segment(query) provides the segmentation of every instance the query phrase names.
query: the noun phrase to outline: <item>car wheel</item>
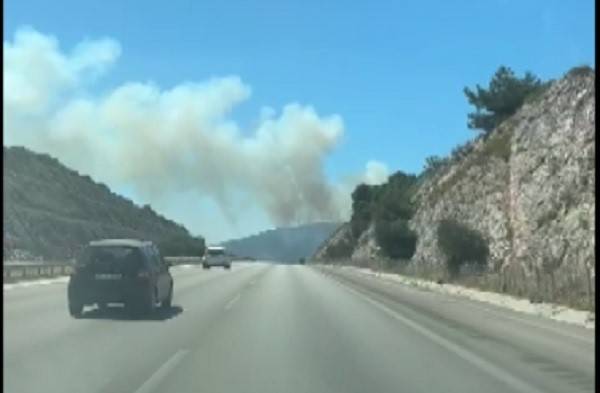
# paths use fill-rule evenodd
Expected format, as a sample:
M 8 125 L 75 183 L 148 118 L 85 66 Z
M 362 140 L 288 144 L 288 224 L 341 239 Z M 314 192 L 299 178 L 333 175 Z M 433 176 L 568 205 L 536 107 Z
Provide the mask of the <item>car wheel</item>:
M 207 265 L 203 265 L 204 270 L 205 269 L 209 269 L 209 266 Z
M 225 265 L 225 267 L 224 265 L 225 269 L 229 270 L 231 267 L 231 265 Z
M 150 314 L 153 312 L 157 302 L 156 289 L 153 289 L 150 294 L 146 304 L 144 308 L 147 313 Z
M 81 317 L 83 310 L 83 304 L 78 302 L 73 301 L 69 301 L 68 308 L 69 308 L 69 312 L 71 316 L 77 318 Z
M 173 292 L 173 285 L 171 285 L 167 298 L 162 301 L 161 306 L 163 309 L 167 309 L 171 308 L 172 304 Z

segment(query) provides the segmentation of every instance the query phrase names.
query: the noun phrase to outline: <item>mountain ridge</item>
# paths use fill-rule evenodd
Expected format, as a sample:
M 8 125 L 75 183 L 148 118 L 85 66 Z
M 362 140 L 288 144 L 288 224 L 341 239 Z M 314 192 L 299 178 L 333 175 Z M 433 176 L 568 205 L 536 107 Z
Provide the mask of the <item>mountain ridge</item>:
M 326 238 L 341 225 L 341 223 L 329 222 L 317 222 L 313 223 L 289 227 L 283 227 L 266 230 L 260 232 L 243 238 L 232 239 L 219 243 L 236 255 L 242 257 L 249 257 L 255 259 L 265 260 L 289 263 L 296 263 L 302 258 L 308 258 L 312 256 L 319 245 L 323 243 Z

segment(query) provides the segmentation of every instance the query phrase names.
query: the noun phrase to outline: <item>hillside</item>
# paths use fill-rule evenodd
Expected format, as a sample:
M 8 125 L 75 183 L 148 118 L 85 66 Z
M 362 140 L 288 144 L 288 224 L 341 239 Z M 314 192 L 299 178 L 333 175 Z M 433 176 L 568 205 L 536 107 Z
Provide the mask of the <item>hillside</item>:
M 405 233 L 414 233 L 417 239 L 415 252 L 409 260 L 392 259 L 381 250 L 371 212 L 390 204 L 378 196 L 392 186 L 388 183 L 380 189 L 367 189 L 367 208 L 355 205 L 353 221 L 344 225 L 322 246 L 313 258 L 318 261 L 335 261 L 370 267 L 385 256 L 387 268 L 413 273 L 435 279 L 447 279 L 446 258 L 440 248 L 440 223 L 449 220 L 472 231 L 485 241 L 487 256 L 484 272 L 473 277 L 465 270 L 458 278 L 485 288 L 528 297 L 533 300 L 550 300 L 588 308 L 593 301 L 595 268 L 594 238 L 595 228 L 595 71 L 581 66 L 569 72 L 561 79 L 554 82 L 540 96 L 526 102 L 516 113 L 490 132 L 483 134 L 456 150 L 439 165 L 420 174 L 410 186 L 410 203 L 414 210 Z
M 318 246 L 324 242 L 340 225 L 339 223 L 322 222 L 286 228 L 279 228 L 266 231 L 247 237 L 228 241 L 222 243 L 230 252 L 236 255 L 244 257 L 249 257 L 260 260 L 266 260 L 291 263 L 295 263 L 301 258 L 307 258 L 314 254 Z
M 72 257 L 81 245 L 93 239 L 123 237 L 149 239 L 157 242 L 165 254 L 177 255 L 202 252 L 204 245 L 203 238 L 193 238 L 184 227 L 154 212 L 149 206 L 139 207 L 129 200 L 116 194 L 103 184 L 94 182 L 89 176 L 82 175 L 64 166 L 57 160 L 45 154 L 38 154 L 21 147 L 4 147 L 4 195 L 4 259 L 35 256 L 47 259 Z

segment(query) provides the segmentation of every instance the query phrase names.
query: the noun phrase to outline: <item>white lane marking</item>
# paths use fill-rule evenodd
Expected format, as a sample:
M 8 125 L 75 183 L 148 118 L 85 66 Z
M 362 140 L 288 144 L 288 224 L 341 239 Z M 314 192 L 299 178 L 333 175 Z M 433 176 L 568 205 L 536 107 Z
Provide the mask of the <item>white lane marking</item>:
M 158 385 L 168 374 L 181 360 L 190 350 L 179 350 L 174 354 L 153 373 L 148 380 L 141 385 L 134 393 L 148 393 L 152 392 L 156 389 Z
M 69 276 L 62 276 L 62 277 L 51 279 L 36 280 L 20 282 L 7 284 L 3 284 L 3 290 L 10 290 L 18 288 L 23 288 L 35 286 L 48 285 L 59 283 L 67 283 L 69 279 Z
M 337 282 L 344 288 L 352 292 L 391 317 L 401 322 L 411 328 L 418 333 L 435 342 L 449 351 L 500 381 L 506 383 L 519 392 L 536 393 L 543 393 L 542 391 L 517 378 L 470 351 L 442 337 L 425 327 L 407 318 L 379 302 L 372 299 L 363 293 L 348 286 Z
M 232 308 L 233 306 L 240 298 L 241 297 L 240 294 L 238 294 L 226 304 L 225 309 L 226 310 L 228 310 Z
M 582 341 L 589 344 L 593 344 L 596 340 L 592 338 L 591 340 L 585 337 L 573 335 L 564 332 L 555 328 L 546 326 L 540 325 L 534 322 L 524 319 L 512 316 L 506 315 L 486 307 L 481 306 L 473 304 L 465 304 L 469 307 L 490 313 L 500 317 L 519 322 L 533 327 L 552 332 L 553 333 L 564 337 Z M 560 322 L 568 324 L 567 322 L 551 318 L 549 319 L 556 322 Z M 584 326 L 574 325 L 576 326 L 584 328 Z M 590 329 L 596 329 L 594 328 L 587 328 Z
M 521 312 L 517 310 L 497 304 L 491 304 L 503 310 L 495 310 L 484 306 L 485 302 L 456 294 L 448 294 L 458 301 L 463 301 L 462 305 L 487 312 L 501 318 L 503 318 L 522 323 L 526 325 L 551 332 L 564 337 L 581 341 L 587 344 L 594 344 L 595 338 L 589 339 L 585 337 L 573 335 L 552 327 L 541 325 L 532 321 L 503 313 L 504 310 L 534 316 L 548 320 L 588 329 L 595 330 L 595 327 L 592 327 L 575 324 L 555 318 L 550 318 L 537 314 L 525 312 Z M 397 285 L 407 289 L 415 288 L 420 289 L 420 287 L 405 284 L 401 282 L 384 279 L 379 282 L 388 284 L 392 286 Z M 447 294 L 433 290 L 426 291 L 435 296 L 442 296 Z M 380 281 L 371 277 L 370 278 L 375 281 Z M 444 296 L 445 300 L 448 298 Z

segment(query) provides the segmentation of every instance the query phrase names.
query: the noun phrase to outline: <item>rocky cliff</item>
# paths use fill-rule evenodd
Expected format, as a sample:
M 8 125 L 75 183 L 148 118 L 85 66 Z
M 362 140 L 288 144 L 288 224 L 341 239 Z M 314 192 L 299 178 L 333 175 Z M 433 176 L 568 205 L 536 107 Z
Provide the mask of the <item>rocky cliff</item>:
M 443 258 L 437 245 L 437 226 L 441 219 L 451 218 L 480 232 L 487 241 L 489 248 L 488 272 L 501 278 L 501 289 L 524 294 L 551 292 L 553 297 L 577 303 L 585 297 L 595 273 L 594 235 L 595 231 L 595 72 L 588 68 L 576 68 L 554 83 L 541 95 L 523 105 L 521 109 L 493 131 L 468 143 L 443 166 L 432 173 L 421 176 L 415 198 L 418 207 L 410 225 L 418 235 L 417 249 L 409 264 L 434 269 L 443 264 Z M 321 260 L 328 259 L 330 248 L 339 247 L 339 241 L 352 242 L 346 253 L 348 260 L 358 264 L 377 257 L 376 240 L 371 227 L 354 242 L 349 231 L 340 232 L 318 251 L 314 259 Z

